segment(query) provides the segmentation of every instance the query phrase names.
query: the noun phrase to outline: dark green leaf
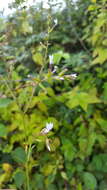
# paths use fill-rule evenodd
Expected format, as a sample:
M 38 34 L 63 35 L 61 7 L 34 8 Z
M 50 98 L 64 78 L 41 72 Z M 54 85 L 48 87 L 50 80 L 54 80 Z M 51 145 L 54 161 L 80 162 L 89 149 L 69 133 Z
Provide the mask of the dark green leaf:
M 11 99 L 7 98 L 0 98 L 0 108 L 3 108 L 8 106 L 12 101 Z
M 14 177 L 15 183 L 17 188 L 20 188 L 25 182 L 25 180 L 26 176 L 24 171 L 22 170 L 17 170 L 15 173 Z
M 95 177 L 92 173 L 86 172 L 85 172 L 83 176 L 83 180 L 86 188 L 88 190 L 95 190 L 96 186 L 97 186 L 97 182 Z
M 19 147 L 17 148 L 13 151 L 11 152 L 13 153 L 11 153 L 14 160 L 19 163 L 25 164 L 26 162 L 27 157 L 25 152 L 23 148 Z

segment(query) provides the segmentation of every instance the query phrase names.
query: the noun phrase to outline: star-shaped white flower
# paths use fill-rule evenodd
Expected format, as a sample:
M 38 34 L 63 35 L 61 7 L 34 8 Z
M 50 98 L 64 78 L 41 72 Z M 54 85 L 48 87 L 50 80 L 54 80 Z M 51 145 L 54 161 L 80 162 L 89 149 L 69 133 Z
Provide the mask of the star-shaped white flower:
M 42 129 L 41 134 L 47 134 L 51 129 L 52 131 L 53 125 L 53 123 L 49 122 L 51 123 L 46 123 L 46 127 Z
M 56 19 L 54 19 L 55 26 L 56 25 L 58 24 L 58 20 Z
M 49 63 L 50 65 L 54 64 L 53 59 L 53 55 L 49 55 Z
M 71 75 L 71 76 L 74 80 L 77 76 L 77 74 L 76 73 L 72 74 Z

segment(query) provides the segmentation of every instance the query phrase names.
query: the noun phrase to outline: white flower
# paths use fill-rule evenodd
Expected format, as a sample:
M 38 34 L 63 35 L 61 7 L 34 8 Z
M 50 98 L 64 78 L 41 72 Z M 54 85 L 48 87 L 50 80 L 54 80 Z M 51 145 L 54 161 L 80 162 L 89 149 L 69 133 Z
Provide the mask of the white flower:
M 64 75 L 65 78 L 72 79 L 74 80 L 77 76 L 77 74 L 75 72 L 74 74 L 66 75 Z
M 64 80 L 64 77 L 56 76 L 55 75 L 54 79 L 59 80 Z
M 47 134 L 51 129 L 52 131 L 53 125 L 53 123 L 49 122 L 51 123 L 46 123 L 46 127 L 42 129 L 41 134 Z
M 54 63 L 53 60 L 53 55 L 49 55 L 49 63 L 50 65 Z
M 58 24 L 58 20 L 56 19 L 54 19 L 55 26 L 56 25 Z
M 49 122 L 51 123 L 47 123 L 46 126 L 46 128 L 50 131 L 53 127 L 53 123 Z
M 70 75 L 74 80 L 77 76 L 77 74 L 76 73 Z

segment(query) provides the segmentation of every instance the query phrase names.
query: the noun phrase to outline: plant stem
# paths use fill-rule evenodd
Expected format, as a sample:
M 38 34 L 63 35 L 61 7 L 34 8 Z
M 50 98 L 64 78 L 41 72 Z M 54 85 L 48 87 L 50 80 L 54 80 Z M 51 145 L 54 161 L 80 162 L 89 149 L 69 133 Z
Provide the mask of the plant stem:
M 26 190 L 30 190 L 30 186 L 29 175 L 29 166 L 28 168 L 29 164 L 27 160 L 26 165 Z
M 29 178 L 30 180 L 29 175 L 29 162 L 30 156 L 32 152 L 32 148 L 30 143 L 28 147 L 27 145 L 27 152 L 26 150 L 27 155 L 26 168 L 25 166 L 26 170 L 26 190 L 30 190 L 30 182 Z

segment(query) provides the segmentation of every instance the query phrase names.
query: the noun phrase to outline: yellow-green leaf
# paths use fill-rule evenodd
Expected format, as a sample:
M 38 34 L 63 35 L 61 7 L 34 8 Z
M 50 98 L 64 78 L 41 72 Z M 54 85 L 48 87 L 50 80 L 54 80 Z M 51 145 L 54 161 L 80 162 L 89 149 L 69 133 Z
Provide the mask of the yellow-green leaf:
M 96 96 L 95 91 L 94 93 L 94 89 L 92 93 L 92 91 L 88 93 L 84 92 L 78 92 L 75 88 L 69 95 L 68 99 L 69 99 L 67 103 L 66 104 L 69 108 L 73 108 L 77 106 L 81 106 L 86 112 L 87 110 L 88 104 L 99 103 L 100 101 Z
M 105 48 L 98 48 L 96 51 L 97 56 L 98 54 L 97 59 L 96 57 L 92 63 L 94 65 L 95 64 L 99 64 L 97 63 L 102 64 L 107 60 L 107 49 Z
M 33 60 L 36 64 L 43 65 L 43 58 L 41 54 L 42 53 L 35 53 L 35 55 L 34 53 L 32 57 L 33 59 Z

